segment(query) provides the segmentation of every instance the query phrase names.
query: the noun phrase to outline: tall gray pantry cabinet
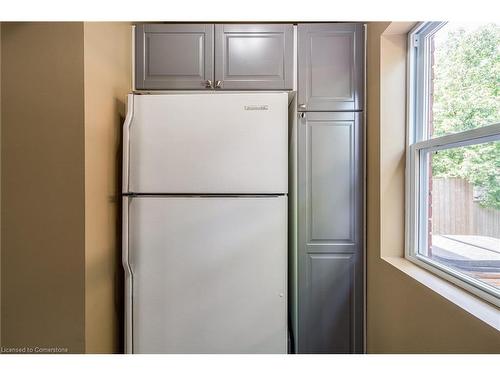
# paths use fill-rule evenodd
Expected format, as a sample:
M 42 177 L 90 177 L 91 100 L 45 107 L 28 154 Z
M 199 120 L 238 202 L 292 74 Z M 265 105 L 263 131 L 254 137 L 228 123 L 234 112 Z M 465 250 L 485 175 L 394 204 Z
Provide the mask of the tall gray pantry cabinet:
M 297 196 L 298 206 L 296 274 L 296 311 L 294 323 L 296 351 L 300 353 L 363 353 L 364 288 L 363 193 L 363 121 L 364 41 L 362 24 L 333 24 L 298 24 L 298 104 L 299 116 L 297 138 Z
M 291 158 L 290 185 L 290 223 L 289 285 L 292 346 L 296 353 L 362 353 L 364 325 L 364 155 L 364 26 L 358 23 L 242 24 L 136 24 L 135 33 L 135 89 L 140 90 L 298 90 L 290 109 L 291 118 L 295 116 L 294 103 L 298 112 L 297 122 L 291 120 L 290 143 Z

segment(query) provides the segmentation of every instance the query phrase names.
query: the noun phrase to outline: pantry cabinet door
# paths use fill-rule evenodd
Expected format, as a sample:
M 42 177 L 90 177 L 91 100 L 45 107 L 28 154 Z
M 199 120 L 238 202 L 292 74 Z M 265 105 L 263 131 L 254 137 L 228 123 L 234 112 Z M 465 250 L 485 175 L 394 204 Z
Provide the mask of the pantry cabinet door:
M 298 353 L 363 353 L 363 297 L 364 289 L 363 260 L 363 133 L 360 112 L 308 112 L 300 119 L 298 133 L 298 298 L 298 326 L 297 345 Z
M 364 48 L 363 25 L 356 23 L 331 23 L 327 24 L 298 24 L 298 111 L 346 111 L 363 110 L 364 54 Z

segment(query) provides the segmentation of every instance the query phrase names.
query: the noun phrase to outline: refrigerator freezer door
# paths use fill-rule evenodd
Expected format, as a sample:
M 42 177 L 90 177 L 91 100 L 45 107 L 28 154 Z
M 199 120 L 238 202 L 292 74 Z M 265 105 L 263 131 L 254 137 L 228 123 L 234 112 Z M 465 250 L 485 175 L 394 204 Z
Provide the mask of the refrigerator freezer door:
M 287 200 L 286 196 L 270 197 L 155 197 L 129 198 L 129 263 L 132 274 L 133 297 L 132 302 L 132 343 L 134 353 L 287 353 L 287 292 L 286 288 L 287 258 L 286 228 L 287 224 Z
M 219 193 L 236 194 L 287 193 L 287 167 L 288 93 L 225 93 L 133 95 L 133 114 L 129 127 L 125 128 L 129 156 L 125 163 L 128 180 L 123 192 L 144 193 L 198 193 L 202 194 Z

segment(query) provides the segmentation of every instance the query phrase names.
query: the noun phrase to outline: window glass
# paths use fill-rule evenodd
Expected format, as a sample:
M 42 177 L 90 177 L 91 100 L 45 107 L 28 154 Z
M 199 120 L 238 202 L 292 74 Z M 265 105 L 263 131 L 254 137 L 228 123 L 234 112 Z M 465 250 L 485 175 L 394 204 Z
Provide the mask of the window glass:
M 429 54 L 430 71 L 428 79 L 430 80 L 429 107 L 427 130 L 430 137 L 436 137 L 476 128 L 500 122 L 500 24 L 459 23 L 449 22 L 440 28 L 430 37 Z
M 426 183 L 427 207 L 423 207 L 422 212 L 427 212 L 427 220 L 423 221 L 423 245 L 419 249 L 419 254 L 500 290 L 500 140 L 475 145 L 451 148 L 439 151 L 424 151 L 426 156 L 424 160 L 429 164 L 423 168 L 429 174 Z

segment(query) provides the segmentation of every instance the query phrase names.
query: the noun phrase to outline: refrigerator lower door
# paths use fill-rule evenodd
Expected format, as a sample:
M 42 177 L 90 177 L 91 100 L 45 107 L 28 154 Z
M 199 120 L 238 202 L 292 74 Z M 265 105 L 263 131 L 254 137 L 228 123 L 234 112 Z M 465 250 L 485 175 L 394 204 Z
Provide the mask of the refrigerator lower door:
M 128 261 L 132 276 L 131 320 L 133 353 L 287 353 L 287 196 L 265 197 L 184 197 L 150 196 L 130 198 L 128 206 Z
M 274 194 L 287 192 L 288 124 L 288 93 L 258 93 L 171 94 L 133 95 L 132 112 L 124 128 L 125 170 L 124 192 L 146 193 L 187 194 Z

